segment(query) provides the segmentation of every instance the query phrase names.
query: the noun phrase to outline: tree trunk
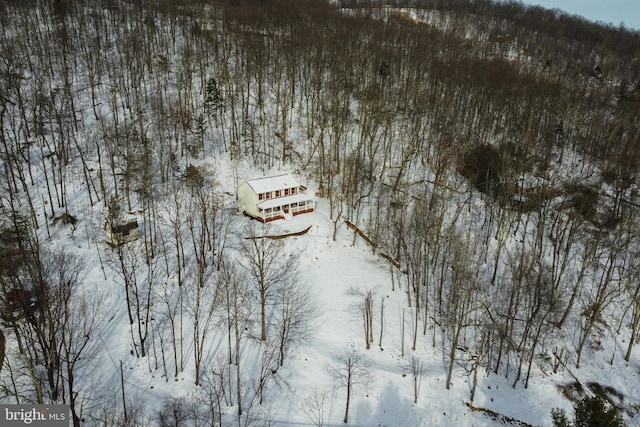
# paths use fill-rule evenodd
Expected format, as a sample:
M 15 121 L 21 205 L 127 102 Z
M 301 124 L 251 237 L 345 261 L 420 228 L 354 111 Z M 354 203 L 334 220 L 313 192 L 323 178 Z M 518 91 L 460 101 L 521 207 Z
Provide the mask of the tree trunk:
M 348 418 L 350 401 L 351 389 L 351 385 L 352 375 L 351 370 L 352 368 L 351 363 L 351 359 L 348 360 L 347 369 L 347 382 L 346 386 L 347 392 L 345 409 L 345 413 L 343 421 L 345 424 L 348 423 Z

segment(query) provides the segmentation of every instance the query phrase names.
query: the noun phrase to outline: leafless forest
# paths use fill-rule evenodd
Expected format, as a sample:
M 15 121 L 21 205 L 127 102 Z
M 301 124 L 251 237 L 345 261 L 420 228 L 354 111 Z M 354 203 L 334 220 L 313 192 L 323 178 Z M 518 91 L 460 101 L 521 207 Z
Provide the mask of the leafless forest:
M 361 232 L 392 274 L 394 291 L 406 293 L 407 330 L 403 332 L 403 354 L 422 340 L 444 351 L 449 364 L 442 376 L 448 389 L 455 366 L 462 364 L 476 376 L 503 375 L 516 387 L 527 387 L 533 366 L 579 369 L 584 354 L 612 338 L 621 351 L 610 355 L 613 366 L 631 360 L 640 331 L 640 244 L 638 178 L 640 167 L 640 33 L 621 28 L 597 25 L 559 13 L 512 2 L 453 0 L 359 1 L 285 0 L 246 1 L 0 0 L 0 284 L 4 338 L 19 350 L 4 354 L 1 388 L 6 402 L 69 402 L 75 425 L 81 425 L 82 409 L 98 403 L 75 378 L 91 355 L 100 321 L 100 293 L 82 290 L 83 258 L 48 245 L 53 230 L 62 226 L 95 239 L 97 234 L 82 224 L 117 226 L 124 212 L 141 212 L 146 224 L 137 243 L 101 250 L 102 269 L 120 284 L 130 323 L 132 351 L 170 379 L 188 365 L 195 365 L 196 383 L 203 386 L 204 425 L 221 425 L 223 408 L 233 405 L 239 417 L 257 403 L 293 347 L 302 342 L 315 308 L 294 284 L 294 270 L 281 275 L 282 244 L 257 237 L 236 245 L 230 225 L 233 214 L 213 175 L 198 165 L 209 157 L 249 163 L 258 171 L 287 166 L 316 183 L 336 229 L 348 221 Z M 114 400 L 92 412 L 101 425 L 144 425 L 135 402 Z M 240 348 L 263 342 L 255 401 L 244 402 Z M 361 296 L 366 349 L 383 340 L 383 304 L 370 294 Z M 203 346 L 217 327 L 227 333 L 225 355 L 214 362 L 204 360 Z M 162 425 L 179 425 L 171 409 L 188 403 L 175 400 L 158 417 Z M 422 367 L 418 359 L 413 361 L 416 401 Z M 181 334 L 187 334 L 194 347 L 186 358 Z M 256 338 L 245 333 L 249 320 L 259 325 Z M 191 330 L 176 329 L 188 317 Z M 353 380 L 340 370 L 346 388 Z M 268 317 L 264 307 L 276 307 Z

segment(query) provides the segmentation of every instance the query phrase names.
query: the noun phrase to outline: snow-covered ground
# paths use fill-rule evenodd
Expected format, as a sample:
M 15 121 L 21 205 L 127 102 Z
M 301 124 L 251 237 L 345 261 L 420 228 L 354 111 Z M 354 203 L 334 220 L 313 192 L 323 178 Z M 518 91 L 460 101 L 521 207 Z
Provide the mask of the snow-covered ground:
M 340 220 L 335 241 L 328 199 L 318 197 L 316 212 L 261 225 L 238 212 L 234 200 L 237 180 L 299 170 L 258 170 L 247 163 L 257 160 L 232 161 L 218 150 L 210 150 L 220 157 L 209 156 L 196 162 L 216 178 L 215 192 L 224 200 L 225 212 L 231 216 L 229 251 L 247 235 L 251 226 L 267 235 L 293 233 L 312 227 L 305 235 L 283 239 L 286 253 L 299 253 L 296 276 L 299 285 L 309 291 L 314 312 L 307 341 L 294 348 L 266 387 L 262 406 L 253 400 L 260 371 L 262 342 L 248 337 L 244 342 L 241 358 L 244 416 L 238 421 L 235 404 L 223 405 L 224 425 L 252 425 L 301 426 L 318 425 L 312 413 L 322 410 L 324 425 L 344 425 L 346 389 L 335 373 L 343 367 L 346 354 L 358 359 L 369 375 L 352 390 L 348 424 L 355 426 L 482 426 L 513 425 L 518 420 L 529 425 L 551 425 L 550 408 L 559 407 L 571 412 L 572 405 L 559 388 L 577 381 L 585 384 L 595 381 L 624 395 L 624 404 L 631 406 L 640 401 L 640 391 L 637 386 L 640 363 L 636 349 L 627 364 L 622 361 L 629 328 L 613 333 L 624 314 L 616 306 L 607 327 L 595 333 L 600 347 L 586 346 L 580 370 L 570 364 L 553 373 L 551 355 L 546 353 L 536 357 L 527 389 L 520 380 L 513 387 L 514 377 L 479 369 L 474 400 L 470 402 L 474 374 L 468 370 L 470 363 L 456 364 L 450 389 L 444 387 L 448 361 L 445 332 L 431 322 L 424 336 L 419 326 L 415 351 L 412 347 L 413 314 L 407 303 L 406 282 L 392 278 L 390 263 Z M 122 392 L 129 403 L 138 402 L 144 413 L 140 419 L 157 426 L 157 414 L 171 398 L 191 399 L 199 405 L 204 386 L 195 386 L 193 330 L 185 314 L 180 339 L 182 369 L 174 376 L 167 321 L 162 319 L 163 292 L 176 292 L 176 275 L 159 275 L 154 285 L 155 298 L 146 358 L 135 356 L 123 287 L 113 266 L 108 264 L 113 251 L 104 241 L 105 200 L 90 207 L 80 161 L 74 158 L 66 172 L 67 209 L 79 220 L 77 226 L 55 225 L 44 227 L 43 213 L 50 211 L 45 202 L 45 185 L 37 151 L 34 145 L 33 162 L 35 211 L 40 215 L 39 237 L 45 247 L 65 249 L 81 258 L 84 267 L 80 290 L 101 298 L 98 325 L 78 372 L 78 384 L 83 398 L 83 415 L 88 425 L 95 425 L 105 407 L 122 408 Z M 227 353 L 227 330 L 220 323 L 206 336 L 204 368 L 216 368 L 220 357 Z M 486 211 L 479 193 L 468 192 L 459 229 L 479 230 L 470 226 L 483 221 Z M 158 224 L 150 224 L 135 199 L 132 214 L 143 227 L 158 226 L 167 241 L 171 241 L 171 226 L 161 221 L 165 210 L 171 210 L 171 195 L 165 193 L 159 205 Z M 366 350 L 361 307 L 364 294 L 370 291 L 373 297 L 373 344 Z M 567 152 L 555 170 L 583 179 L 579 155 Z M 412 357 L 424 364 L 416 403 L 411 365 Z M 304 147 L 307 140 L 302 125 L 289 130 L 288 136 Z M 560 336 L 557 341 L 573 349 L 578 336 Z M 522 188 L 544 184 L 534 176 L 521 181 Z M 7 330 L 9 357 L 15 357 L 16 343 Z M 455 357 L 468 363 L 468 356 L 461 347 Z M 147 268 L 140 262 L 139 280 L 143 283 Z M 87 130 L 97 124 L 85 113 Z M 98 166 L 89 158 L 87 170 L 96 171 Z M 316 193 L 318 184 L 300 180 Z M 493 254 L 497 242 L 489 238 L 487 242 Z M 428 166 L 416 173 L 430 177 Z M 179 160 L 182 172 L 186 165 L 186 157 Z M 529 236 L 516 235 L 509 244 Z M 355 140 L 355 129 L 344 138 Z M 221 132 L 216 129 L 211 132 L 219 140 Z M 167 349 L 164 363 L 160 347 Z M 637 414 L 629 423 L 640 423 Z M 90 105 L 87 94 L 82 103 Z
M 353 231 L 339 220 L 336 241 L 332 239 L 334 224 L 330 218 L 328 200 L 318 197 L 316 212 L 262 225 L 236 211 L 234 175 L 253 177 L 261 174 L 243 163 L 239 165 L 226 159 L 207 159 L 201 166 L 214 172 L 228 212 L 233 216 L 231 223 L 232 239 L 239 240 L 247 236 L 250 227 L 257 227 L 259 234 L 287 234 L 310 228 L 308 234 L 283 239 L 287 253 L 298 252 L 300 259 L 297 269 L 299 284 L 310 292 L 315 312 L 308 341 L 295 348 L 266 387 L 263 404 L 244 409 L 254 425 L 315 426 L 310 408 L 324 408 L 324 425 L 342 425 L 345 411 L 346 390 L 334 373 L 343 366 L 346 354 L 360 357 L 370 376 L 364 385 L 353 386 L 348 425 L 361 426 L 483 426 L 512 425 L 515 419 L 531 425 L 551 425 L 550 409 L 556 407 L 572 412 L 572 403 L 564 397 L 559 387 L 579 381 L 585 383 L 594 381 L 623 393 L 625 403 L 639 402 L 637 354 L 624 366 L 618 359 L 614 366 L 609 361 L 624 354 L 624 337 L 609 336 L 607 331 L 602 331 L 602 349 L 586 349 L 582 368 L 562 367 L 554 374 L 550 363 L 536 363 L 526 390 L 521 381 L 513 388 L 513 378 L 480 369 L 474 401 L 469 402 L 473 378 L 467 364 L 455 366 L 451 388 L 447 390 L 444 384 L 448 358 L 443 331 L 429 327 L 425 336 L 419 331 L 415 350 L 411 350 L 413 322 L 403 282 L 392 284 L 389 263 L 359 237 L 354 240 Z M 104 243 L 101 227 L 103 217 L 87 205 L 87 199 L 81 196 L 84 187 L 78 185 L 71 209 L 84 214 L 76 227 L 52 226 L 45 245 L 64 248 L 81 257 L 84 263 L 83 290 L 103 295 L 99 332 L 90 343 L 90 352 L 81 371 L 81 385 L 88 400 L 83 412 L 88 424 L 95 423 L 91 415 L 107 402 L 119 408 L 123 381 L 126 398 L 143 404 L 145 419 L 154 426 L 158 413 L 170 398 L 196 396 L 203 388 L 194 384 L 193 343 L 190 324 L 183 325 L 182 343 L 184 367 L 175 378 L 170 371 L 166 377 L 159 352 L 158 333 L 151 332 L 148 357 L 141 358 L 134 355 L 123 289 L 106 260 L 112 249 Z M 248 339 L 242 354 L 243 390 L 246 402 L 254 396 L 260 368 L 261 342 Z M 226 352 L 226 333 L 223 327 L 216 327 L 207 339 L 204 365 L 213 367 L 218 357 Z M 367 290 L 373 294 L 373 342 L 369 350 L 365 349 L 361 303 Z M 419 394 L 415 403 L 411 362 L 413 356 L 423 363 Z M 223 407 L 225 426 L 238 424 L 234 406 Z M 494 412 L 511 420 L 503 421 L 480 410 L 472 410 L 468 404 Z M 137 213 L 141 227 L 148 227 L 143 216 Z M 316 183 L 308 182 L 310 192 L 318 191 Z M 382 343 L 379 347 L 381 318 L 383 323 Z M 462 361 L 467 357 L 462 350 L 457 355 Z M 173 277 L 163 279 L 169 288 Z M 323 405 L 312 404 L 315 395 Z M 15 343 L 9 338 L 10 349 L 15 350 Z M 154 311 L 162 303 L 156 300 Z M 402 338 L 404 310 L 404 345 Z M 381 317 L 381 301 L 385 302 Z
M 314 395 L 324 396 L 324 425 L 343 425 L 346 391 L 332 375 L 350 349 L 360 356 L 372 375 L 367 384 L 353 390 L 349 426 L 492 426 L 504 424 L 480 411 L 472 411 L 468 406 L 472 377 L 462 366 L 456 366 L 451 390 L 445 390 L 446 357 L 440 331 L 428 330 L 426 336 L 419 335 L 416 350 L 411 349 L 412 318 L 404 289 L 396 283 L 393 292 L 388 262 L 377 254 L 359 237 L 353 246 L 353 231 L 340 222 L 336 241 L 332 240 L 333 224 L 329 217 L 328 201 L 318 198 L 316 212 L 258 226 L 268 234 L 290 233 L 312 227 L 306 235 L 284 239 L 287 250 L 301 254 L 298 269 L 299 284 L 308 288 L 317 311 L 309 341 L 296 349 L 278 372 L 278 381 L 268 384 L 263 405 L 253 411 L 257 414 L 256 425 L 306 426 L 315 424 L 305 410 Z M 194 384 L 191 336 L 187 325 L 184 332 L 186 369 L 167 381 L 161 369 L 154 369 L 153 355 L 140 359 L 131 354 L 131 340 L 122 287 L 114 284 L 111 273 L 102 271 L 97 254 L 112 250 L 99 240 L 90 242 L 79 235 L 72 238 L 61 229 L 50 242 L 82 252 L 86 269 L 85 286 L 105 293 L 104 315 L 105 321 L 95 342 L 93 367 L 88 371 L 96 385 L 93 398 L 99 401 L 120 392 L 120 361 L 122 361 L 125 394 L 143 402 L 150 421 L 168 398 L 193 395 L 199 389 Z M 582 379 L 602 378 L 602 382 L 619 390 L 630 400 L 638 399 L 636 362 L 629 364 L 623 372 L 617 372 L 608 364 L 609 350 L 589 355 L 590 363 L 576 372 L 562 369 L 556 374 L 536 368 L 527 390 L 520 383 L 513 389 L 512 379 L 483 371 L 478 374 L 477 391 L 473 405 L 534 425 L 551 425 L 550 408 L 559 407 L 571 412 L 571 403 L 563 397 L 557 386 L 574 382 L 573 374 Z M 366 351 L 363 335 L 363 321 L 358 307 L 363 293 L 370 290 L 374 296 L 373 345 Z M 258 346 L 243 355 L 248 395 L 259 369 Z M 425 364 L 417 403 L 413 404 L 414 390 L 410 365 L 412 357 L 417 357 Z M 245 229 L 258 223 L 234 211 L 233 228 L 241 238 Z M 225 332 L 217 329 L 208 345 L 211 356 L 224 347 Z M 233 194 L 234 189 L 224 163 L 217 163 L 223 190 Z M 234 407 L 226 408 L 225 424 L 235 424 Z M 378 346 L 380 334 L 380 300 L 384 300 L 382 345 Z M 405 342 L 402 356 L 402 314 L 405 310 Z M 231 210 L 234 201 L 228 196 Z M 431 345 L 434 332 L 436 345 Z

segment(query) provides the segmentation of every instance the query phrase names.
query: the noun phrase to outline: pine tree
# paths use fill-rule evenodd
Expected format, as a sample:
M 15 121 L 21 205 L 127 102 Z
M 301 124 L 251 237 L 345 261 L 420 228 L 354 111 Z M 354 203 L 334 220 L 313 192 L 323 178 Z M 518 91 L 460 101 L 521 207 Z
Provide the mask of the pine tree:
M 583 399 L 574 406 L 575 415 L 574 422 L 574 427 L 626 427 L 626 424 L 622 418 L 617 412 L 615 408 L 608 405 L 601 397 L 588 397 Z
M 602 398 L 596 396 L 594 397 L 585 397 L 574 405 L 574 419 L 573 423 L 570 422 L 564 410 L 556 408 L 552 409 L 551 415 L 553 420 L 553 427 L 626 427 L 627 425 L 615 408 L 607 404 Z
M 205 110 L 208 115 L 212 115 L 216 113 L 222 109 L 223 103 L 223 97 L 217 82 L 215 78 L 210 78 L 207 82 L 205 102 L 204 105 Z

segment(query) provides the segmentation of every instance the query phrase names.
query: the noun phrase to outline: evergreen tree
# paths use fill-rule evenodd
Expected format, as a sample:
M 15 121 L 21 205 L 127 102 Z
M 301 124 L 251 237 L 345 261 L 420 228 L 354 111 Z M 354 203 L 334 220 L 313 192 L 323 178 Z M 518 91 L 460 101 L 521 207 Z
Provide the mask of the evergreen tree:
M 565 411 L 561 409 L 557 408 L 553 408 L 551 412 L 551 414 L 553 422 L 553 426 L 556 427 L 571 427 L 571 423 L 568 418 Z
M 574 410 L 575 412 L 574 427 L 625 427 L 626 424 L 622 418 L 617 412 L 615 408 L 608 405 L 601 397 L 588 397 L 583 399 L 575 405 Z
M 574 419 L 572 424 L 568 419 L 564 410 L 556 408 L 552 409 L 551 415 L 553 420 L 553 427 L 626 427 L 626 424 L 615 408 L 607 404 L 602 398 L 596 396 L 594 397 L 585 397 L 574 405 Z
M 207 82 L 205 102 L 204 105 L 205 110 L 208 115 L 212 115 L 216 113 L 222 109 L 223 103 L 223 99 L 221 91 L 215 78 L 210 78 Z

